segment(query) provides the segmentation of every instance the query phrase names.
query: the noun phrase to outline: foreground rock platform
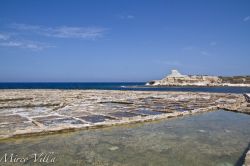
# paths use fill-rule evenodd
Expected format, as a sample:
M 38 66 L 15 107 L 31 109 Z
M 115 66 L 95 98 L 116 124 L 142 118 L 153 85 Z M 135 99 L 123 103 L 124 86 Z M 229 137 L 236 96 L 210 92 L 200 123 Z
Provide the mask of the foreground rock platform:
M 175 117 L 197 113 L 222 109 L 239 112 L 250 113 L 250 107 L 244 96 L 240 94 L 214 93 L 173 92 L 141 91 L 123 91 L 101 90 L 0 90 L 0 139 L 29 135 L 46 134 L 65 131 L 83 129 L 104 127 L 116 125 L 143 122 Z
M 250 166 L 250 149 L 246 154 L 244 166 Z

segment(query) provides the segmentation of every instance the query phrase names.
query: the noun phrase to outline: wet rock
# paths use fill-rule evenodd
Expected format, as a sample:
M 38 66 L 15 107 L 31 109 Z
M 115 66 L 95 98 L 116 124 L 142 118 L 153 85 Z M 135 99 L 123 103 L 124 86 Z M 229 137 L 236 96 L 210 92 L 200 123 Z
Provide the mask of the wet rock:
M 204 130 L 198 130 L 198 132 L 202 133 L 206 133 L 206 131 Z
M 231 130 L 224 129 L 226 130 L 223 130 L 227 133 L 231 133 Z
M 113 146 L 109 148 L 109 150 L 114 151 L 119 149 L 119 147 L 117 146 Z
M 103 122 L 107 120 L 111 120 L 115 119 L 107 116 L 99 115 L 91 115 L 89 116 L 81 117 L 77 117 L 79 118 L 89 122 L 94 123 Z

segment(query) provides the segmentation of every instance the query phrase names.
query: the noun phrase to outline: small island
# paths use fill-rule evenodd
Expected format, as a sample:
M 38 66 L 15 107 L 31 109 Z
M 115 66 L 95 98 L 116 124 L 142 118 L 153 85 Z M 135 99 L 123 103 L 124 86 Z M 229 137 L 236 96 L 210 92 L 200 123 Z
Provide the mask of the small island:
M 241 87 L 250 87 L 250 76 L 233 76 L 229 77 L 223 76 L 217 76 L 197 75 L 185 75 L 181 74 L 178 70 L 172 70 L 171 73 L 164 78 L 160 80 L 153 80 L 146 83 L 147 86 L 210 86 L 208 87 L 213 86 L 211 87 L 218 86 L 222 86 Z

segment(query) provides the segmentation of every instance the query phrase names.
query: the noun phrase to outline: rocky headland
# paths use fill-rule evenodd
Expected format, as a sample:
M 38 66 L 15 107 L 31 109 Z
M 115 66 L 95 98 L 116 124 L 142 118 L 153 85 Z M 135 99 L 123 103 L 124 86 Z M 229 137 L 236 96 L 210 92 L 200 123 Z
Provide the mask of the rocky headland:
M 210 87 L 219 86 L 223 86 L 242 87 L 250 87 L 250 76 L 234 76 L 230 77 L 220 76 L 216 76 L 196 75 L 184 75 L 180 74 L 177 70 L 172 70 L 170 74 L 164 78 L 160 80 L 154 80 L 150 81 L 145 85 L 152 86 L 206 86 Z

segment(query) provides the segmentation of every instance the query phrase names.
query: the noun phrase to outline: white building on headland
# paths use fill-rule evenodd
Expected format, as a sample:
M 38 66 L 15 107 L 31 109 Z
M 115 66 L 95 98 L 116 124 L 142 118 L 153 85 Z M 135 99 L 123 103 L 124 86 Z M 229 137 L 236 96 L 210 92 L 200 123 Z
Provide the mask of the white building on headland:
M 171 70 L 171 73 L 161 80 L 154 80 L 147 83 L 146 85 L 155 86 L 225 86 L 244 87 L 250 87 L 250 76 L 234 76 L 230 77 L 216 76 L 194 75 L 183 75 L 179 72 L 176 70 Z
M 175 70 L 171 70 L 171 74 L 170 74 L 166 77 L 186 77 L 186 75 L 184 75 L 180 74 L 178 70 L 174 69 Z
M 221 79 L 219 77 L 215 76 L 208 76 L 190 75 L 192 76 L 187 75 L 183 75 L 177 70 L 171 70 L 171 74 L 167 75 L 166 77 L 161 80 L 157 80 L 149 82 L 147 85 L 160 86 L 215 86 L 219 83 L 221 83 Z

